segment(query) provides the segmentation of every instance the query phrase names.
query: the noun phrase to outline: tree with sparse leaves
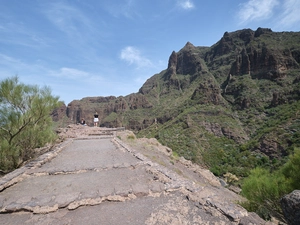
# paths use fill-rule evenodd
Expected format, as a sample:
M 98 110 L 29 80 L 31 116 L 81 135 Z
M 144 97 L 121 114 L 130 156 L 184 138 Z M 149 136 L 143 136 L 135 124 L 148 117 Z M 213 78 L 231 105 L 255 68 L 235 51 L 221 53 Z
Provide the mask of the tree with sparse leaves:
M 50 113 L 59 105 L 58 97 L 51 96 L 51 91 L 49 87 L 40 88 L 34 85 L 27 85 L 20 83 L 18 77 L 8 78 L 0 82 L 0 170 L 7 172 L 19 167 L 23 162 L 28 160 L 34 156 L 34 149 L 40 147 L 55 140 L 56 136 L 52 128 L 52 120 Z

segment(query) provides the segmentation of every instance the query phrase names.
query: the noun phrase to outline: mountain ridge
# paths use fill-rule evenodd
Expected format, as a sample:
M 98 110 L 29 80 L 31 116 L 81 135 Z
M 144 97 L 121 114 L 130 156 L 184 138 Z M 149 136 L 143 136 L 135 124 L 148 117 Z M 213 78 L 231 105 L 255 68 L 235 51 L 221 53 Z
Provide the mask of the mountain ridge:
M 300 76 L 300 32 L 275 32 L 267 28 L 259 28 L 255 31 L 247 29 L 230 32 L 225 32 L 222 38 L 216 43 L 210 47 L 198 47 L 189 42 L 178 52 L 173 51 L 169 58 L 168 67 L 159 73 L 152 76 L 144 83 L 137 93 L 133 93 L 126 96 L 88 97 L 79 100 L 75 100 L 61 108 L 54 119 L 62 124 L 65 116 L 74 123 L 79 122 L 81 118 L 85 118 L 86 122 L 91 126 L 94 112 L 98 112 L 101 126 L 112 127 L 118 127 L 123 126 L 136 132 L 139 137 L 155 137 L 163 144 L 171 148 L 180 155 L 199 164 L 208 166 L 217 176 L 228 170 L 229 155 L 237 151 L 240 160 L 245 157 L 253 163 L 252 167 L 265 162 L 274 165 L 291 152 L 294 146 L 299 146 L 300 131 L 296 128 L 300 119 L 297 113 L 300 108 L 299 104 Z M 233 165 L 230 171 L 238 175 L 245 175 L 246 171 L 239 171 L 238 166 Z M 219 155 L 222 160 L 213 159 L 214 155 Z M 243 150 L 249 150 L 252 154 L 246 154 Z

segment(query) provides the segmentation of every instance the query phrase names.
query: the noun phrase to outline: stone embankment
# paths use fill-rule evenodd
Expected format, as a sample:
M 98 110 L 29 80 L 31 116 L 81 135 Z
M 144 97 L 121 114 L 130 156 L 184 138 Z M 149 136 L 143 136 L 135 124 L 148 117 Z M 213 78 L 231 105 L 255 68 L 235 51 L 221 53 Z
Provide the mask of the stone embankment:
M 21 168 L 1 178 L 0 183 L 0 218 L 1 224 L 73 224 L 131 225 L 178 224 L 271 224 L 270 222 L 266 222 L 253 213 L 248 212 L 236 203 L 243 200 L 240 196 L 221 186 L 219 180 L 208 171 L 182 158 L 177 158 L 172 155 L 172 150 L 159 144 L 155 139 L 136 139 L 132 132 L 121 130 L 73 125 L 59 130 L 59 134 L 63 141 L 53 149 Z

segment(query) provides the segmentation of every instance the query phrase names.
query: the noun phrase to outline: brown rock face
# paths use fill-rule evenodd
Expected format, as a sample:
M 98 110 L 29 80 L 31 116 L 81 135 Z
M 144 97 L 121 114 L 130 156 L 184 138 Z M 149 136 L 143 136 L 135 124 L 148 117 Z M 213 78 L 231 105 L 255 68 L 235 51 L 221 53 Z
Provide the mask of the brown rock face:
M 276 158 L 278 158 L 278 156 L 282 156 L 286 155 L 286 151 L 285 153 L 283 146 L 279 145 L 281 144 L 277 142 L 274 140 L 265 138 L 261 140 L 260 139 L 260 144 L 259 148 L 260 152 L 264 153 L 264 154 L 269 156 L 271 159 Z
M 181 49 L 177 54 L 174 50 L 169 58 L 168 67 L 165 77 L 168 79 L 172 77 L 172 75 L 178 74 L 187 75 L 187 74 L 192 75 L 198 72 L 202 71 L 203 67 L 199 59 L 200 59 L 199 53 L 197 53 L 197 49 L 194 45 L 189 42 L 187 42 L 183 49 Z
M 268 28 L 262 28 L 260 27 L 255 31 L 254 36 L 257 37 L 261 36 L 263 34 L 272 33 L 272 30 Z
M 178 53 L 177 58 L 177 60 L 176 73 L 185 75 L 188 74 L 192 75 L 202 70 L 202 66 L 200 61 L 199 60 L 199 54 L 197 54 L 196 49 L 196 47 L 189 42 L 184 46 L 184 48 Z
M 211 50 L 207 52 L 205 59 L 207 63 L 218 63 L 216 66 L 220 66 L 233 61 L 229 74 L 238 75 L 250 74 L 253 78 L 268 79 L 274 80 L 276 79 L 285 77 L 288 70 L 291 69 L 299 68 L 300 52 L 299 54 L 299 49 L 290 48 L 292 49 L 278 49 L 275 45 L 279 43 L 267 44 L 268 40 L 266 39 L 259 39 L 262 35 L 271 36 L 273 33 L 271 29 L 258 28 L 255 32 L 250 29 L 246 29 L 230 33 L 225 32 L 221 40 L 211 47 Z M 278 36 L 278 40 L 282 37 Z M 220 60 L 215 60 L 220 57 Z
M 213 50 L 213 57 L 219 56 L 221 55 L 228 54 L 232 49 L 232 42 L 233 42 L 232 38 L 229 34 L 228 32 L 225 32 L 223 36 L 219 42 L 218 42 Z
M 256 49 L 252 47 L 248 47 L 247 49 L 243 49 L 237 56 L 236 60 L 233 64 L 230 71 L 231 75 L 238 75 L 249 74 L 255 77 L 274 80 L 278 78 L 284 78 L 288 69 L 298 67 L 298 65 L 293 61 L 291 54 L 287 57 L 280 54 L 281 53 L 276 53 L 269 49 L 265 47 L 259 48 L 261 49 Z
M 53 119 L 53 121 L 57 122 L 58 121 L 62 119 L 66 116 L 66 110 L 67 108 L 65 104 L 63 102 L 60 107 L 57 108 L 53 111 L 51 115 Z
M 170 77 L 174 74 L 176 74 L 177 62 L 177 55 L 175 51 L 173 51 L 169 58 L 168 67 L 167 72 L 166 73 L 168 78 Z
M 237 46 L 238 53 L 237 53 L 235 62 L 232 64 L 230 72 L 233 75 L 238 75 L 249 74 L 254 77 L 272 80 L 285 77 L 287 70 L 297 68 L 299 68 L 299 61 L 300 57 L 299 50 L 294 49 L 288 50 L 279 50 L 274 46 L 267 45 L 263 42 L 257 42 L 255 46 L 255 44 L 247 45 L 250 41 L 261 36 L 261 35 L 269 33 L 270 34 L 273 32 L 269 29 L 265 29 L 259 28 L 254 33 L 246 30 L 239 35 L 240 39 L 244 40 L 241 51 Z
M 224 103 L 221 94 L 221 89 L 212 83 L 210 84 L 203 84 L 201 83 L 195 90 L 191 98 L 193 100 L 198 100 L 196 101 L 200 104 L 204 104 L 211 103 L 217 105 Z
M 129 108 L 133 110 L 133 109 L 144 108 L 151 108 L 152 106 L 153 105 L 149 102 L 148 102 L 147 98 L 143 95 L 137 94 L 131 94 L 130 96 L 129 94 L 127 101 Z
M 80 100 L 75 100 L 68 104 L 66 111 L 67 118 L 68 117 L 71 121 L 71 123 L 75 124 L 80 122 L 83 117 L 87 125 L 93 125 L 93 118 L 96 111 L 99 115 L 99 119 L 101 122 L 101 118 L 105 115 L 115 110 L 115 105 L 111 103 L 114 102 L 117 98 L 113 96 L 108 96 L 110 97 L 87 97 Z M 106 107 L 100 107 L 98 106 L 103 106 L 102 105 Z
M 118 115 L 130 110 L 134 110 L 142 108 L 151 108 L 152 106 L 143 94 L 131 94 L 125 97 L 116 97 L 112 96 L 106 97 L 89 97 L 79 100 L 75 100 L 68 104 L 65 112 L 67 116 L 71 119 L 73 123 L 79 123 L 83 117 L 88 125 L 93 125 L 93 117 L 95 112 L 97 112 L 99 116 L 100 125 L 108 127 L 117 127 L 122 126 L 122 119 Z M 113 117 L 108 121 L 105 119 L 109 116 Z M 136 124 L 135 120 L 133 123 Z

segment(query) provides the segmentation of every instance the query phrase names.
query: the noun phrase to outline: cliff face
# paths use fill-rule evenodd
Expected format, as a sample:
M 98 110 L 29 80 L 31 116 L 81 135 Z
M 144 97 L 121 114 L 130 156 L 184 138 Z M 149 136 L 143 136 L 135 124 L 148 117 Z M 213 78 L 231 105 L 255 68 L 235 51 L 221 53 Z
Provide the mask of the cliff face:
M 266 122 L 275 120 L 274 115 L 284 114 L 284 108 L 294 107 L 297 112 L 300 93 L 300 32 L 273 32 L 269 29 L 259 28 L 255 31 L 248 29 L 231 32 L 225 32 L 222 38 L 217 43 L 210 47 L 197 47 L 188 42 L 179 52 L 173 51 L 170 56 L 167 69 L 148 79 L 138 92 L 124 97 L 90 97 L 72 101 L 65 109 L 65 114 L 75 123 L 84 117 L 88 125 L 92 125 L 94 111 L 98 112 L 101 126 L 111 127 L 122 126 L 132 130 L 139 131 L 140 135 L 155 137 L 178 152 L 195 161 L 200 160 L 197 152 L 217 148 L 216 144 L 221 140 L 233 140 L 236 145 L 244 144 L 249 149 L 260 152 L 272 158 L 276 158 L 286 155 L 289 148 L 294 144 L 299 131 L 293 128 L 293 123 L 298 124 L 298 114 L 289 112 L 289 121 L 281 117 L 271 125 Z M 285 138 L 288 132 L 294 129 L 293 134 L 290 138 Z M 267 126 L 273 127 L 273 131 L 267 131 Z M 56 111 L 61 113 L 64 109 Z M 61 117 L 55 116 L 56 120 Z
M 54 110 L 51 115 L 53 120 L 53 121 L 57 122 L 61 120 L 66 116 L 66 112 L 67 108 L 65 104 L 62 103 L 60 107 Z
M 97 112 L 99 116 L 99 121 L 102 126 L 113 127 L 123 126 L 122 120 L 118 118 L 117 114 L 118 115 L 128 111 L 140 109 L 144 109 L 151 108 L 152 106 L 144 95 L 140 94 L 131 94 L 125 97 L 116 97 L 112 96 L 106 97 L 87 97 L 80 100 L 75 100 L 68 104 L 66 108 L 66 115 L 75 123 L 79 123 L 83 117 L 88 125 L 93 125 L 93 120 L 95 112 Z

